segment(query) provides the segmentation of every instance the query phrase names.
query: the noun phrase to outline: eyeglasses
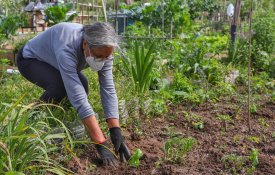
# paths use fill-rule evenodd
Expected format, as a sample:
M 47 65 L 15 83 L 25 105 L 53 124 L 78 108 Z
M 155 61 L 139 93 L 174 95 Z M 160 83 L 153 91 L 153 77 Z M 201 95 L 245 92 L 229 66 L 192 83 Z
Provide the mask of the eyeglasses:
M 113 60 L 115 58 L 111 55 L 106 58 L 100 58 L 94 57 L 94 59 L 96 62 L 109 61 Z
M 106 58 L 95 57 L 93 56 L 92 55 L 89 49 L 89 53 L 91 57 L 92 56 L 93 57 L 95 62 L 97 62 L 110 61 L 114 59 L 114 58 L 112 54 L 110 55 Z

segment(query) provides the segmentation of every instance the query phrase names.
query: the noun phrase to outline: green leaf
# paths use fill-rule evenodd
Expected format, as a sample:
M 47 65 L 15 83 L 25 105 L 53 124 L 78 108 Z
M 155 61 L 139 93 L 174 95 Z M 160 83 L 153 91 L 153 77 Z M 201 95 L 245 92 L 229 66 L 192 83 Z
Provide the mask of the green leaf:
M 140 149 L 136 149 L 133 154 L 129 160 L 129 162 L 130 166 L 135 167 L 137 168 L 140 164 L 140 159 L 142 156 L 143 155 L 141 150 Z
M 9 171 L 4 174 L 6 175 L 26 175 L 24 173 L 20 172 L 13 171 Z
M 10 108 L 5 112 L 5 113 L 0 116 L 0 123 L 3 122 L 10 112 L 23 100 L 28 93 L 23 94 Z

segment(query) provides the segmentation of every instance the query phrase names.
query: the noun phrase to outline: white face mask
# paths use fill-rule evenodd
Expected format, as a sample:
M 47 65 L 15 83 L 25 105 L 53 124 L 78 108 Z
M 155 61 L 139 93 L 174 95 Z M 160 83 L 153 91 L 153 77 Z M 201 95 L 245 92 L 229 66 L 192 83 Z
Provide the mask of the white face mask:
M 92 69 L 92 70 L 96 72 L 100 71 L 103 67 L 105 62 L 104 60 L 99 61 L 97 61 L 101 59 L 97 59 L 96 61 L 95 57 L 92 57 L 90 51 L 89 49 L 89 54 L 91 55 L 85 58 L 87 63 L 88 63 L 88 64 Z

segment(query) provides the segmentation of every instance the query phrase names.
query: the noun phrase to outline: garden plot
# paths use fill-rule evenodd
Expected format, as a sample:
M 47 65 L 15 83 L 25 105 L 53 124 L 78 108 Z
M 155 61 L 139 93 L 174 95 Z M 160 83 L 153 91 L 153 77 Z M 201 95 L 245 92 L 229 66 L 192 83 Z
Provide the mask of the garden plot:
M 18 50 L 38 33 L 18 33 L 25 21 L 21 1 L 0 1 L 0 140 L 0 174 L 45 174 L 49 175 L 56 174 L 181 174 L 264 174 L 271 175 L 275 173 L 275 51 L 274 14 L 274 2 L 267 0 L 258 1 L 236 0 L 242 6 L 234 16 L 223 15 L 232 1 L 200 0 L 165 0 L 163 1 L 149 1 L 145 4 L 139 1 L 132 4 L 116 4 L 114 0 L 106 3 L 112 14 L 124 13 L 125 19 L 107 19 L 117 28 L 124 29 L 120 35 L 123 39 L 119 48 L 114 53 L 113 75 L 119 102 L 121 128 L 126 141 L 133 155 L 129 162 L 122 163 L 116 168 L 107 167 L 103 165 L 75 110 L 65 98 L 60 104 L 36 104 L 43 90 L 23 78 L 16 70 L 15 57 Z M 89 81 L 89 92 L 88 100 L 95 111 L 101 128 L 111 144 L 107 125 L 105 121 L 103 108 L 100 102 L 100 93 L 98 75 L 89 68 L 82 71 Z M 64 14 L 73 8 L 72 4 L 54 6 L 48 9 L 49 26 L 62 22 L 75 20 L 73 15 L 69 18 Z M 228 33 L 232 27 L 237 27 L 237 32 Z M 233 43 L 231 35 L 237 38 Z M 80 20 L 84 23 L 90 20 Z

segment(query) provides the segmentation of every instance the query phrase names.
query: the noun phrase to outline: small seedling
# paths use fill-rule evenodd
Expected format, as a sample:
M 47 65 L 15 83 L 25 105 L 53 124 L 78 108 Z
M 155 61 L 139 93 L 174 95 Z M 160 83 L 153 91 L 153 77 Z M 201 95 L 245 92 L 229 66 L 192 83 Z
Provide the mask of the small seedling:
M 227 130 L 227 122 L 232 121 L 232 117 L 228 115 L 219 115 L 218 114 L 217 119 L 223 121 L 224 126 L 225 130 L 226 132 Z
M 252 161 L 252 166 L 255 167 L 259 164 L 259 162 L 258 157 L 259 153 L 257 149 L 252 149 L 251 154 L 250 152 L 249 160 Z
M 191 124 L 194 129 L 196 129 L 200 130 L 204 128 L 204 124 L 203 117 L 199 115 L 195 114 L 190 114 L 186 112 L 185 111 L 184 115 L 187 120 L 188 123 Z
M 250 108 L 250 112 L 254 114 L 257 112 L 257 106 L 254 104 L 252 104 Z
M 245 162 L 245 158 L 244 158 L 241 156 L 239 156 L 235 154 L 230 154 L 228 155 L 224 155 L 221 160 L 227 170 L 228 169 L 232 174 L 236 174 L 241 171 L 242 171 L 243 167 L 244 169 Z
M 235 135 L 233 138 L 233 143 L 238 144 L 239 143 L 241 139 L 243 139 L 241 135 Z
M 251 154 L 250 152 L 249 160 L 250 160 L 252 164 L 250 168 L 247 168 L 247 174 L 254 174 L 255 171 L 257 166 L 258 166 L 259 163 L 258 156 L 259 153 L 257 149 L 252 149 Z
M 252 142 L 257 143 L 257 144 L 260 143 L 260 138 L 259 138 L 255 136 L 248 136 L 247 139 Z
M 165 160 L 174 163 L 181 163 L 184 157 L 186 156 L 187 152 L 189 152 L 197 142 L 195 138 L 189 137 L 188 138 L 174 137 L 166 142 L 164 146 Z
M 258 120 L 259 124 L 263 127 L 269 127 L 269 125 L 265 120 L 263 117 L 262 117 L 258 118 Z
M 200 130 L 204 128 L 204 124 L 203 121 L 198 121 L 200 122 L 192 122 L 192 125 L 194 129 L 196 129 Z
M 140 149 L 136 149 L 133 154 L 129 160 L 129 162 L 130 166 L 138 168 L 136 167 L 139 167 L 140 163 L 140 159 L 142 156 L 143 155 L 141 150 Z

